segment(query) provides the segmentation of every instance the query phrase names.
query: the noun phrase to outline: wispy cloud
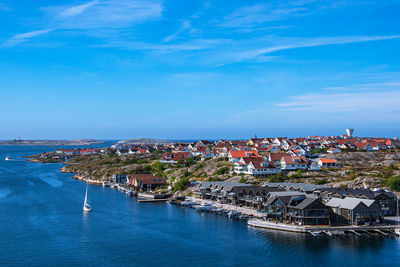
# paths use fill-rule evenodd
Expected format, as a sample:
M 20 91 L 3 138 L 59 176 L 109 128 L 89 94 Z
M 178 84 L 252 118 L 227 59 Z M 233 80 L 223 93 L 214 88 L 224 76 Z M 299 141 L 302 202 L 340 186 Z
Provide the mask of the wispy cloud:
M 34 37 L 48 33 L 54 30 L 52 29 L 45 29 L 41 30 L 37 30 L 15 35 L 3 43 L 3 46 L 10 47 L 17 45 L 21 43 L 25 42 Z
M 393 81 L 393 82 L 370 83 L 359 84 L 355 84 L 346 86 L 336 86 L 323 88 L 324 90 L 331 91 L 353 91 L 358 90 L 356 91 L 364 90 L 362 91 L 369 90 L 374 90 L 385 89 L 393 87 L 400 88 L 400 82 Z
M 292 16 L 297 16 L 309 10 L 303 6 L 291 5 L 279 6 L 275 6 L 270 3 L 268 4 L 257 4 L 255 5 L 242 7 L 238 9 L 231 14 L 225 17 L 223 22 L 219 25 L 223 27 L 240 28 L 253 28 L 258 25 L 267 22 L 282 20 Z
M 47 26 L 45 29 L 33 31 L 16 35 L 12 37 L 2 45 L 10 47 L 27 41 L 32 38 L 55 30 L 60 31 L 65 30 L 74 31 L 74 33 L 95 36 L 111 37 L 118 36 L 120 31 L 125 31 L 127 27 L 153 19 L 157 19 L 161 17 L 163 8 L 161 0 L 149 1 L 151 0 L 132 0 L 128 1 L 120 0 L 94 0 L 83 4 L 72 6 L 53 6 L 40 8 L 46 15 L 46 20 L 42 23 Z
M 163 39 L 163 42 L 169 42 L 177 38 L 179 35 L 188 30 L 191 28 L 191 22 L 188 20 L 183 20 L 179 29 L 174 33 L 168 36 Z
M 3 3 L 0 3 L 0 11 L 6 12 L 14 10 L 12 8 L 7 5 Z
M 313 14 L 321 10 L 333 9 L 342 7 L 366 4 L 369 1 L 347 1 L 345 0 L 341 1 L 319 0 L 295 0 L 293 1 L 268 1 L 268 3 L 256 4 L 245 6 L 238 8 L 223 18 L 219 25 L 220 27 L 235 28 L 242 31 L 262 30 L 265 27 L 267 23 L 276 22 Z
M 73 17 L 82 13 L 90 7 L 99 3 L 99 0 L 93 0 L 95 1 L 88 2 L 88 3 L 75 6 L 73 6 L 64 10 L 62 10 L 59 14 L 60 17 Z
M 376 41 L 382 40 L 395 39 L 400 38 L 400 35 L 394 35 L 390 36 L 353 36 L 339 37 L 317 38 L 300 38 L 287 41 L 293 43 L 289 44 L 285 44 L 273 46 L 266 48 L 245 51 L 237 54 L 236 62 L 238 62 L 247 60 L 255 58 L 259 56 L 275 52 L 293 49 L 322 46 L 343 44 L 358 43 Z
M 54 6 L 41 8 L 50 18 L 49 23 L 55 24 L 58 28 L 79 30 L 92 29 L 116 29 L 130 26 L 134 24 L 154 19 L 161 18 L 163 8 L 161 0 L 152 1 L 148 0 L 132 0 L 128 1 L 122 0 L 95 0 L 84 4 L 73 6 Z
M 131 50 L 145 50 L 154 51 L 158 54 L 185 51 L 191 51 L 211 49 L 217 45 L 221 45 L 230 43 L 232 41 L 228 39 L 194 39 L 176 44 L 164 43 L 160 44 L 156 43 L 148 43 L 144 42 L 132 41 L 121 39 L 117 39 L 113 40 L 109 40 L 106 44 L 101 45 L 97 45 L 97 47 L 116 47 Z
M 371 92 L 356 93 L 352 92 L 346 93 L 320 93 L 295 96 L 284 102 L 276 105 L 287 110 L 296 111 L 306 111 L 322 113 L 327 112 L 375 112 L 379 113 L 384 112 L 396 112 L 400 111 L 400 106 L 397 104 L 400 103 L 400 90 L 395 91 Z

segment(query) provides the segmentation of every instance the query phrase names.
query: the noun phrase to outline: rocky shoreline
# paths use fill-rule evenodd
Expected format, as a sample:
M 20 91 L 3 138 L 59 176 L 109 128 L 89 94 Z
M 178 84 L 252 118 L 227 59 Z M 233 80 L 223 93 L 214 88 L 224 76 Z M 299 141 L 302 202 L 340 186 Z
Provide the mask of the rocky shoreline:
M 76 174 L 71 178 L 78 180 L 84 181 L 90 184 L 98 185 L 102 185 L 102 181 L 91 179 L 78 174 Z M 60 167 L 60 172 L 67 173 L 74 173 L 69 171 L 65 168 L 67 167 L 65 166 L 61 168 Z

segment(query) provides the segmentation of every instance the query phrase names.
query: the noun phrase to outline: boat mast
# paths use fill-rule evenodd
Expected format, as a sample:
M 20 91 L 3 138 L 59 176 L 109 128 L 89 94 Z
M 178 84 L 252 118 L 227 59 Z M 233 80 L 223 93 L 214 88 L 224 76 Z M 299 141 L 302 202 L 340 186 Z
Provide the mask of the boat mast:
M 85 195 L 84 206 L 86 206 L 87 199 L 88 185 L 87 183 L 86 191 Z

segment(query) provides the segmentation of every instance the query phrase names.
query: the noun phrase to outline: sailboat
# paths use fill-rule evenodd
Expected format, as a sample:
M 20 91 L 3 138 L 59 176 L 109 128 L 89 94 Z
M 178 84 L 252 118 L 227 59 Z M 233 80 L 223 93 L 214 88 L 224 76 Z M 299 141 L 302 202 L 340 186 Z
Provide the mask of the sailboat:
M 85 196 L 83 208 L 84 213 L 85 212 L 90 212 L 92 208 L 91 207 L 87 202 L 87 201 L 88 185 L 89 184 L 87 184 Z

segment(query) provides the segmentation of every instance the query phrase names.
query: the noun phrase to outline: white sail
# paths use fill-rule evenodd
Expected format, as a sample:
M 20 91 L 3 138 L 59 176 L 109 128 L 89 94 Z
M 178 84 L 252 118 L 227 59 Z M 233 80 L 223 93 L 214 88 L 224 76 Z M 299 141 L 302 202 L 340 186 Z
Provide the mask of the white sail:
M 87 202 L 87 201 L 88 185 L 88 183 L 86 189 L 84 204 L 83 207 L 83 211 L 85 212 L 89 212 L 91 211 L 91 207 Z
M 85 196 L 84 202 L 84 206 L 86 206 L 87 202 L 87 196 L 88 188 L 88 184 L 87 184 Z

